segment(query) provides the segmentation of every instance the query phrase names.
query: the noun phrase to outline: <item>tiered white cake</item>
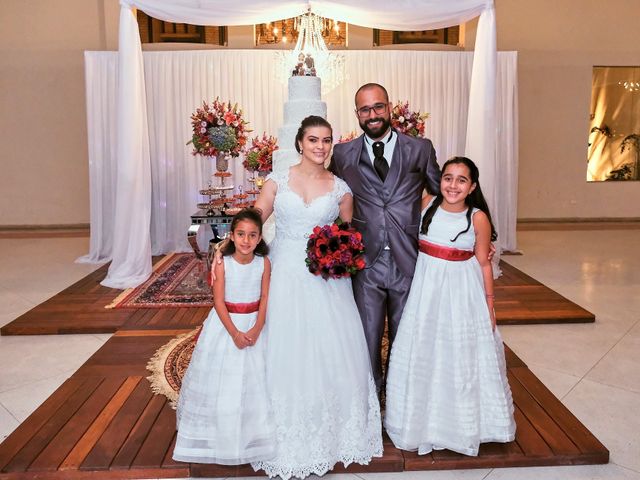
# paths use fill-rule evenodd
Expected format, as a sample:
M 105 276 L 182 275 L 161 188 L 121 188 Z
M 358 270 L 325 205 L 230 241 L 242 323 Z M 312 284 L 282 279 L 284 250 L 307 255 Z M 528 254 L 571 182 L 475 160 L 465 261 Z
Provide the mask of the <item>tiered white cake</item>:
M 278 131 L 278 148 L 273 155 L 273 168 L 274 172 L 282 171 L 299 162 L 299 155 L 295 149 L 295 137 L 303 119 L 310 115 L 316 115 L 326 119 L 327 110 L 326 103 L 321 100 L 321 81 L 319 77 L 313 76 L 291 76 L 288 81 L 288 100 L 284 105 L 284 124 Z

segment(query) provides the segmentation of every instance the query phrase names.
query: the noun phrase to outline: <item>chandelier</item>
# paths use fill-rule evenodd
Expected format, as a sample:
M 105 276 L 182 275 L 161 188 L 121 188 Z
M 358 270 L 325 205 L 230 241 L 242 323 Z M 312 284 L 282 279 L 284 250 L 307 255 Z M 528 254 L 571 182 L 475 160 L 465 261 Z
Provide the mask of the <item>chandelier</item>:
M 294 28 L 298 33 L 297 41 L 292 51 L 282 52 L 277 53 L 279 62 L 278 75 L 285 84 L 291 75 L 294 67 L 299 61 L 300 57 L 312 56 L 314 62 L 315 74 L 322 78 L 322 93 L 327 93 L 342 83 L 345 78 L 345 60 L 344 55 L 329 51 L 323 37 L 323 32 L 326 24 L 325 19 L 309 11 L 294 20 Z
M 619 85 L 624 87 L 624 89 L 630 92 L 640 91 L 640 82 L 628 81 L 619 81 L 618 84 Z

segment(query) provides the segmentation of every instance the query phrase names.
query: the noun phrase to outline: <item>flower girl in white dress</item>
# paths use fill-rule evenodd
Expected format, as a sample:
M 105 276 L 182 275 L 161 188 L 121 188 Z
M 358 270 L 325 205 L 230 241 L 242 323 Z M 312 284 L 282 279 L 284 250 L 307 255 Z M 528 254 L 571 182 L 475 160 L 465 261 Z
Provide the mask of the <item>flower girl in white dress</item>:
M 173 458 L 179 461 L 199 463 L 239 464 L 268 459 L 273 456 L 275 445 L 275 428 L 266 389 L 264 339 L 259 336 L 265 323 L 270 274 L 270 263 L 266 255 L 268 248 L 262 239 L 262 221 L 259 213 L 253 209 L 246 209 L 239 212 L 232 221 L 230 239 L 222 251 L 224 261 L 215 265 L 216 277 L 213 284 L 214 306 L 204 324 L 182 383 L 177 409 L 177 438 Z
M 428 207 L 423 215 L 419 254 L 410 292 L 392 348 L 386 390 L 385 427 L 394 444 L 399 448 L 425 454 L 435 449 L 447 449 L 467 455 L 477 455 L 480 442 L 513 442 L 515 434 L 512 397 L 507 379 L 503 344 L 497 329 L 495 320 L 492 267 L 488 259 L 490 241 L 496 238 L 489 211 L 478 182 L 478 169 L 472 161 L 464 157 L 455 157 L 445 163 L 442 170 L 441 192 L 436 198 L 424 197 L 423 205 Z

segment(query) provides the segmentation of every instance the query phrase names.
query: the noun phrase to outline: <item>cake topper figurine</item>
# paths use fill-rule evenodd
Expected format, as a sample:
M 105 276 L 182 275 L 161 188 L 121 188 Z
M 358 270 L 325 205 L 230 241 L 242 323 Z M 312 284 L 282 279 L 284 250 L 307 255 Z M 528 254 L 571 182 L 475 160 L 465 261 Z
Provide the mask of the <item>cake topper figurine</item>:
M 305 54 L 304 52 L 300 52 L 298 56 L 298 61 L 296 65 L 292 71 L 292 76 L 316 76 L 315 61 L 310 53 Z
M 310 53 L 307 53 L 304 62 L 306 67 L 310 70 L 310 69 L 315 67 L 315 63 Z

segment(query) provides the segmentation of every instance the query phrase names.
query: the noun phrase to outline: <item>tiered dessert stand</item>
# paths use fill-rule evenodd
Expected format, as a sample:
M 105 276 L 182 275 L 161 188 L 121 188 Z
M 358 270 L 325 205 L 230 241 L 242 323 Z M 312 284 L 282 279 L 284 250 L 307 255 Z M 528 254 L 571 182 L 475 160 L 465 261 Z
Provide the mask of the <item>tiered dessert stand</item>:
M 214 237 L 210 240 L 207 257 L 207 270 L 211 265 L 211 258 L 214 244 L 221 241 L 228 235 L 232 218 L 238 209 L 234 204 L 235 196 L 231 195 L 235 187 L 229 178 L 233 175 L 228 171 L 229 159 L 228 153 L 220 152 L 216 158 L 216 172 L 213 176 L 219 179 L 218 185 L 214 185 L 210 182 L 206 189 L 199 190 L 200 194 L 207 197 L 207 202 L 197 203 L 198 211 L 191 215 L 191 224 L 187 233 L 187 239 L 198 259 L 205 258 L 197 243 L 197 232 L 202 224 L 210 225 Z

